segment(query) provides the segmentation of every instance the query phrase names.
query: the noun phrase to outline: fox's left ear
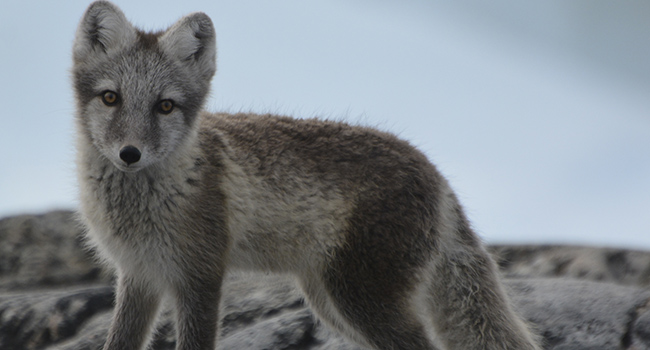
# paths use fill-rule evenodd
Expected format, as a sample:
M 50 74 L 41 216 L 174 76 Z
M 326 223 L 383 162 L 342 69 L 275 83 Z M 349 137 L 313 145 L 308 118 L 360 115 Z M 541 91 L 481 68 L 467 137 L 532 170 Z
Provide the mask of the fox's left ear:
M 212 21 L 205 13 L 198 12 L 186 16 L 181 19 L 164 33 L 160 38 L 158 42 L 163 51 L 172 57 L 193 68 L 198 70 L 199 76 L 210 79 L 214 74 L 216 70 L 216 37 L 214 27 Z

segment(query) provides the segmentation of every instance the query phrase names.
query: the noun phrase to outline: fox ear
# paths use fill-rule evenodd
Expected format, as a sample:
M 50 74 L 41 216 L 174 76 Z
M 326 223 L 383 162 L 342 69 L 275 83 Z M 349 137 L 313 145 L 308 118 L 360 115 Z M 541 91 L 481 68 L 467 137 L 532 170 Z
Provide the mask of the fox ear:
M 121 49 L 134 42 L 137 38 L 136 30 L 133 26 L 126 18 L 123 12 L 115 5 L 107 1 L 96 1 L 89 6 L 80 22 L 76 34 L 73 51 L 73 56 L 76 61 L 84 60 L 89 54 L 99 52 L 109 53 L 114 50 Z
M 205 13 L 197 12 L 184 17 L 166 31 L 160 38 L 158 42 L 163 51 L 183 64 L 191 67 L 196 70 L 201 77 L 206 77 L 209 79 L 213 76 L 216 70 L 216 37 L 214 27 L 212 21 Z

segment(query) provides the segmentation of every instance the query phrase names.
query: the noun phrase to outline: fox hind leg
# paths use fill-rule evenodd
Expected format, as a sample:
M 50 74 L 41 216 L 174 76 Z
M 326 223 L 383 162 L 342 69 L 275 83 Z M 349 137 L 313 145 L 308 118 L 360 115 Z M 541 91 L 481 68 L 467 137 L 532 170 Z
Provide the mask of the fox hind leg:
M 358 261 L 358 253 L 338 254 L 335 262 L 330 262 L 323 275 L 318 278 L 314 276 L 301 279 L 301 285 L 313 309 L 323 320 L 340 333 L 360 345 L 377 350 L 438 350 L 430 338 L 426 326 L 412 306 L 416 285 L 405 281 L 416 281 L 415 271 L 409 276 L 403 276 L 404 271 L 383 271 L 383 269 L 396 265 L 389 262 L 376 266 L 366 265 Z M 392 280 L 393 277 L 404 280 Z
M 436 265 L 434 276 L 429 285 L 428 300 L 435 329 L 443 343 L 450 349 L 479 349 L 502 350 L 516 349 L 523 350 L 540 350 L 536 337 L 514 311 L 510 305 L 506 294 L 498 279 L 496 267 L 487 253 L 482 248 L 475 246 L 454 254 L 441 254 Z

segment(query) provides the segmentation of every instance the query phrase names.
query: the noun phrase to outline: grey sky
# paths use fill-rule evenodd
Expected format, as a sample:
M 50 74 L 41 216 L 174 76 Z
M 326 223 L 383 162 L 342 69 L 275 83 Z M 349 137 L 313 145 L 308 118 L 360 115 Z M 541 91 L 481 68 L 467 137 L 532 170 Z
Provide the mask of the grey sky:
M 218 69 L 208 110 L 270 112 L 305 117 L 318 116 L 375 126 L 397 133 L 422 149 L 450 180 L 478 231 L 487 242 L 572 243 L 632 247 L 650 249 L 650 28 L 650 5 L 635 2 L 573 1 L 463 1 L 459 2 L 411 1 L 183 1 L 159 1 L 150 6 L 134 1 L 115 1 L 135 24 L 146 29 L 162 29 L 186 13 L 202 10 L 212 17 L 218 34 Z M 0 13 L 0 119 L 0 216 L 76 206 L 74 162 L 74 103 L 69 82 L 70 52 L 76 24 L 87 5 L 87 1 L 44 2 L 9 1 Z

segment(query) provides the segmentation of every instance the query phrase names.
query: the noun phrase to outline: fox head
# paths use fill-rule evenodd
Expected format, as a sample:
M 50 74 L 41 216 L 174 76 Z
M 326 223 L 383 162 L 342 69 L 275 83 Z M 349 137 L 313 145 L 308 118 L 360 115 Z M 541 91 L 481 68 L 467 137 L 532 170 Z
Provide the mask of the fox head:
M 216 70 L 216 48 L 214 27 L 209 17 L 203 13 L 195 13 L 185 16 L 164 32 L 148 33 L 138 30 L 127 20 L 122 11 L 110 2 L 98 1 L 91 4 L 80 21 L 74 42 L 72 71 L 77 102 L 77 115 L 80 131 L 102 155 L 122 171 L 137 171 L 165 159 L 182 145 L 194 132 L 198 115 L 209 91 L 210 82 Z

